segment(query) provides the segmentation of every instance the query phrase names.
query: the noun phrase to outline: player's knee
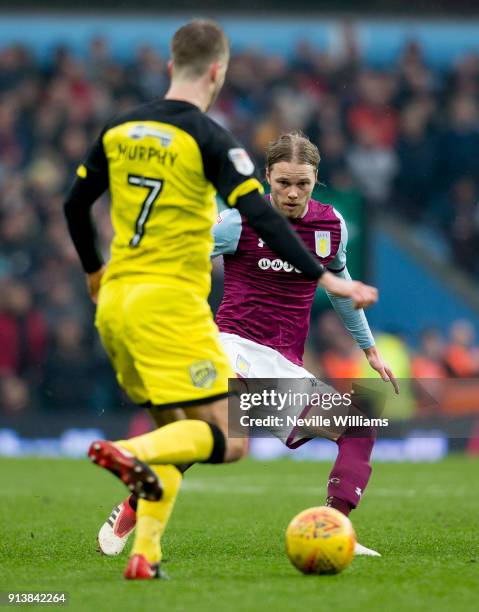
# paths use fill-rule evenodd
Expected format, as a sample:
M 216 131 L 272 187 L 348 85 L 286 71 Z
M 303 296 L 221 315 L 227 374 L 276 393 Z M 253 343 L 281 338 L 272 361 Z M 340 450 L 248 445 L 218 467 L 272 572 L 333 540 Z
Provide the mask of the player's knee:
M 213 445 L 210 457 L 204 463 L 227 463 L 236 461 L 246 454 L 247 450 L 246 440 L 241 438 L 228 438 L 227 431 L 222 427 L 210 422 L 208 424 L 211 429 L 213 440 Z
M 224 462 L 227 463 L 237 461 L 246 455 L 247 449 L 246 439 L 240 438 L 231 438 L 227 440 L 225 456 Z

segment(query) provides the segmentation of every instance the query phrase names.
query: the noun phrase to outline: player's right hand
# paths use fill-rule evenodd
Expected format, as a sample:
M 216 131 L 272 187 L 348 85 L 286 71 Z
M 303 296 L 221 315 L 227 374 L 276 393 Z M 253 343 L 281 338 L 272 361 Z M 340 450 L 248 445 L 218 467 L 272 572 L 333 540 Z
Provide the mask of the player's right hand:
M 95 272 L 86 275 L 86 280 L 89 293 L 92 300 L 96 305 L 102 277 L 106 270 L 106 266 L 104 264 L 100 269 Z
M 358 281 L 350 281 L 353 285 L 349 296 L 352 300 L 355 309 L 359 309 L 366 308 L 378 301 L 378 290 L 374 287 L 364 284 Z
M 355 281 L 343 279 L 336 276 L 330 272 L 326 271 L 321 277 L 318 284 L 332 294 L 341 297 L 351 298 L 355 309 L 365 308 L 377 302 L 378 298 L 378 292 L 376 288 L 365 284 L 359 281 Z

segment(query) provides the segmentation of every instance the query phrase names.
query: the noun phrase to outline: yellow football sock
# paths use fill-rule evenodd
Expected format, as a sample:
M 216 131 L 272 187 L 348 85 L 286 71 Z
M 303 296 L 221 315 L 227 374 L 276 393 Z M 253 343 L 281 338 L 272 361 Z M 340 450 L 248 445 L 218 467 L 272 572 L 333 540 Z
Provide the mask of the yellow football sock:
M 131 555 L 140 554 L 146 557 L 149 563 L 156 563 L 162 560 L 161 539 L 172 511 L 182 480 L 182 474 L 175 465 L 152 465 L 151 467 L 161 480 L 164 490 L 162 499 L 157 502 L 152 502 L 141 499 L 138 500 L 137 511 L 137 521 L 134 542 Z
M 149 433 L 126 440 L 119 440 L 117 444 L 130 452 L 139 459 L 149 464 L 173 464 L 178 465 L 188 463 L 207 461 L 214 455 L 218 455 L 216 462 L 221 462 L 224 454 L 224 437 L 218 428 L 203 421 L 186 419 L 167 424 Z

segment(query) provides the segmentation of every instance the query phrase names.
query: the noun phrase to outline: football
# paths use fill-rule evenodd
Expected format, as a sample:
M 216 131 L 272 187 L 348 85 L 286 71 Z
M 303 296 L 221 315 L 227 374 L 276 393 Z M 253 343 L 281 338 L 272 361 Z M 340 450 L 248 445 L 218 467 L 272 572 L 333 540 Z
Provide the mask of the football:
M 356 539 L 354 528 L 350 520 L 338 510 L 325 506 L 306 509 L 293 518 L 286 531 L 286 550 L 291 563 L 304 574 L 333 574 L 338 573 L 345 569 L 352 561 Z

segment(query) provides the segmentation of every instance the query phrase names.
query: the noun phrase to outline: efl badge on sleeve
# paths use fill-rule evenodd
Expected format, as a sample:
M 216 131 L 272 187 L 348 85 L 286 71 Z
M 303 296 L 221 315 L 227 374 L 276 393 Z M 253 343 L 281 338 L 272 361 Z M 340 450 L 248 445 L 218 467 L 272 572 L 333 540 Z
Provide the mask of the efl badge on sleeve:
M 212 387 L 217 377 L 217 372 L 213 363 L 209 360 L 206 360 L 197 362 L 191 365 L 189 369 L 192 382 L 195 387 L 208 389 Z
M 315 231 L 315 251 L 317 255 L 323 258 L 328 256 L 331 252 L 331 235 L 329 231 Z
M 251 175 L 254 171 L 254 165 L 248 154 L 244 149 L 240 148 L 233 148 L 228 151 L 228 156 L 230 160 L 233 164 L 238 173 L 246 176 Z

